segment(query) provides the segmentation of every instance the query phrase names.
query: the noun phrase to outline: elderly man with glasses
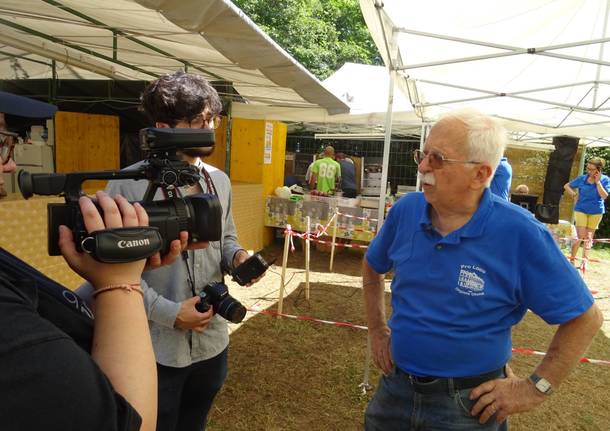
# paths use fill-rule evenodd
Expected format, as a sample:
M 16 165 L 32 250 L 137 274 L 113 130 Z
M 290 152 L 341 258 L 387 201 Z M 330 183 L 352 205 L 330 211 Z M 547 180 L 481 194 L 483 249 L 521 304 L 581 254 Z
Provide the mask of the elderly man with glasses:
M 532 217 L 531 213 L 492 194 L 489 185 L 505 147 L 506 131 L 493 119 L 471 109 L 451 113 L 439 120 L 431 130 L 423 150 L 414 152 L 424 193 L 408 194 L 394 206 L 380 232 L 370 245 L 363 263 L 363 281 L 365 305 L 374 362 L 383 372 L 378 389 L 365 414 L 365 429 L 372 430 L 434 429 L 441 430 L 507 429 L 508 415 L 533 409 L 549 397 L 577 363 L 602 324 L 601 314 L 581 277 L 559 250 L 547 228 Z M 548 323 L 559 325 L 546 355 L 528 377 L 518 377 L 506 366 L 511 357 L 511 328 L 521 320 L 529 308 Z M 384 274 L 392 271 L 392 314 L 386 323 L 384 301 Z

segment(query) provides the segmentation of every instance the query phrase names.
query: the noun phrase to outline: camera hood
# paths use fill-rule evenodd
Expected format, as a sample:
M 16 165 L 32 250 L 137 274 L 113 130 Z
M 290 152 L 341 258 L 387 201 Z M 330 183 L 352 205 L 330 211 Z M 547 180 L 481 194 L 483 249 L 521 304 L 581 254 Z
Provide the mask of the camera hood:
M 205 129 L 175 128 L 146 128 L 140 130 L 140 147 L 144 152 L 172 151 L 191 148 L 206 147 L 212 147 L 215 143 L 215 130 Z

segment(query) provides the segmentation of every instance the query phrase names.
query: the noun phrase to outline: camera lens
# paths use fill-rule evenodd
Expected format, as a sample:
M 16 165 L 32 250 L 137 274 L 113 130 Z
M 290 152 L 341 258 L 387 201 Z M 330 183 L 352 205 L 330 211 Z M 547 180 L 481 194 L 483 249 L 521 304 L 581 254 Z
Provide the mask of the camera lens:
M 210 241 L 219 241 L 222 235 L 222 209 L 217 196 L 206 194 L 198 194 L 183 198 L 141 203 L 148 214 L 150 226 L 158 227 L 162 237 L 167 240 L 163 251 L 167 252 L 170 240 L 179 238 L 179 232 L 185 230 L 189 233 L 189 242 Z
M 215 312 L 224 318 L 234 323 L 240 323 L 244 318 L 246 314 L 246 308 L 236 299 L 229 294 L 227 286 L 224 283 L 218 282 L 207 284 L 204 289 L 210 299 Z
M 215 311 L 226 319 L 234 323 L 240 323 L 244 318 L 246 314 L 246 309 L 238 300 L 228 295 L 218 304 L 218 310 Z

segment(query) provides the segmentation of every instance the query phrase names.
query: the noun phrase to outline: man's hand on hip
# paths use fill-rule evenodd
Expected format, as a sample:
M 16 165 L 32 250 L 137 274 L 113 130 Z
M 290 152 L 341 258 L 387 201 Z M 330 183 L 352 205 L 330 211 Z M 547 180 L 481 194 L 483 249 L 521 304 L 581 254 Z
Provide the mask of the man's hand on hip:
M 470 413 L 474 416 L 479 416 L 479 423 L 484 424 L 496 413 L 496 422 L 501 423 L 511 414 L 529 411 L 536 407 L 544 401 L 546 396 L 538 391 L 529 380 L 517 377 L 507 365 L 507 377 L 493 380 L 484 383 L 473 389 L 470 395 L 470 399 L 477 401 Z
M 369 335 L 371 342 L 372 357 L 375 364 L 386 376 L 391 373 L 394 366 L 390 348 L 390 338 L 391 330 L 385 325 L 377 329 L 369 329 Z
M 193 330 L 197 332 L 203 332 L 207 327 L 213 316 L 213 310 L 211 306 L 207 312 L 203 313 L 199 312 L 195 307 L 200 301 L 200 297 L 196 296 L 181 302 L 180 309 L 176 318 L 174 325 L 175 328 L 185 330 Z

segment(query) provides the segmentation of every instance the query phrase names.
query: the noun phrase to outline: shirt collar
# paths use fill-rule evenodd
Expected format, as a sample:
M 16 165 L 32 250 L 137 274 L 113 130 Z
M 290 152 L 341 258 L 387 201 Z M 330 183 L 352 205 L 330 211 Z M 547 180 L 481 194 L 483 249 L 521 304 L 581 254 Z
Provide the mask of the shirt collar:
M 488 186 L 484 191 L 477 209 L 469 221 L 465 225 L 443 238 L 443 242 L 458 244 L 461 238 L 469 238 L 481 236 L 483 233 L 488 219 L 493 207 L 494 196 L 492 194 Z M 426 202 L 418 223 L 423 231 L 433 231 L 434 229 L 430 217 L 430 212 L 431 208 L 430 204 Z

